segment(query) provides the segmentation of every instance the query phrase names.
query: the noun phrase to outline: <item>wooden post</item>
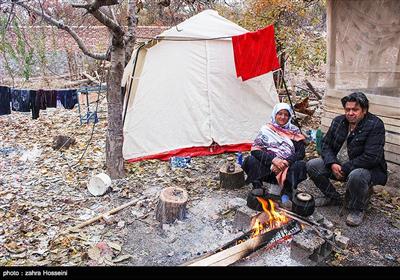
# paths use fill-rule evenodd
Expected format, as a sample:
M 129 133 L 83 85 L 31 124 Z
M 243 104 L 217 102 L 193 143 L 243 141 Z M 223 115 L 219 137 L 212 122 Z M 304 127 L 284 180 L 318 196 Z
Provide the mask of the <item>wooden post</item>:
M 335 88 L 336 80 L 336 38 L 337 20 L 336 13 L 337 5 L 336 0 L 328 0 L 327 3 L 327 90 Z
M 158 203 L 156 209 L 156 218 L 159 222 L 164 223 L 173 223 L 177 219 L 181 220 L 185 217 L 187 200 L 188 200 L 188 195 L 185 189 L 175 187 L 167 187 L 162 190 L 160 194 Z

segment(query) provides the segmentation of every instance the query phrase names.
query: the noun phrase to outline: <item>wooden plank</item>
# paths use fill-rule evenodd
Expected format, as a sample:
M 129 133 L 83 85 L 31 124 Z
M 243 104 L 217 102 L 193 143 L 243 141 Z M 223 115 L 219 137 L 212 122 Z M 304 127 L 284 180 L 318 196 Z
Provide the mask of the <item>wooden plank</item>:
M 298 223 L 292 220 L 281 228 L 275 229 L 265 233 L 249 239 L 241 243 L 225 249 L 212 255 L 191 263 L 187 266 L 226 266 L 231 264 L 247 256 L 258 249 L 265 245 L 272 243 L 286 236 L 292 235 L 296 233 L 301 230 L 301 229 Z
M 396 106 L 391 107 L 387 106 L 372 104 L 370 104 L 369 109 L 370 112 L 377 115 L 391 118 L 400 119 L 400 111 L 398 107 Z M 337 99 L 333 97 L 325 96 L 324 97 L 324 102 L 323 104 L 327 110 L 343 110 L 340 100 Z
M 385 153 L 385 157 L 386 161 L 399 165 L 400 163 L 400 156 L 399 154 L 389 153 Z
M 398 145 L 397 145 L 390 143 L 386 142 L 385 145 L 385 151 L 392 153 L 399 154 L 400 154 L 400 146 Z
M 396 145 L 399 146 L 400 144 L 400 136 L 399 134 L 391 133 L 391 132 L 387 130 L 385 136 L 386 144 Z M 320 129 L 325 133 L 326 133 L 331 123 L 331 119 L 323 117 L 321 119 L 321 126 L 325 128 L 326 129 Z M 397 149 L 393 146 L 390 146 L 393 151 L 393 152 Z M 399 153 L 400 155 L 400 152 L 396 152 Z M 385 150 L 387 150 L 386 147 Z
M 400 101 L 400 97 L 394 97 L 382 95 L 366 94 L 365 94 L 369 101 L 369 104 L 381 105 L 391 107 L 399 107 Z M 334 98 L 341 100 L 340 99 L 347 95 L 351 93 L 351 91 L 343 91 L 332 89 L 328 89 L 326 95 L 325 93 L 326 98 L 327 96 Z
M 380 119 L 381 118 L 384 123 L 390 125 L 398 127 L 400 127 L 400 119 L 390 118 L 377 115 Z M 335 116 L 340 115 L 344 113 L 343 108 L 335 110 L 324 110 L 324 111 L 323 115 L 333 119 Z
M 327 6 L 327 80 L 328 88 L 334 88 L 336 79 L 334 72 L 335 72 L 336 62 L 336 34 L 337 36 L 336 29 L 337 29 L 336 24 L 336 11 L 334 3 L 334 0 L 328 0 L 326 4 Z
M 386 142 L 391 143 L 396 145 L 400 145 L 400 136 L 399 134 L 387 133 L 386 134 Z
M 385 124 L 385 128 L 386 132 L 393 133 L 400 133 L 400 127 L 391 125 L 389 124 Z M 321 124 L 328 126 L 330 126 L 331 122 L 333 118 L 324 116 L 321 119 Z

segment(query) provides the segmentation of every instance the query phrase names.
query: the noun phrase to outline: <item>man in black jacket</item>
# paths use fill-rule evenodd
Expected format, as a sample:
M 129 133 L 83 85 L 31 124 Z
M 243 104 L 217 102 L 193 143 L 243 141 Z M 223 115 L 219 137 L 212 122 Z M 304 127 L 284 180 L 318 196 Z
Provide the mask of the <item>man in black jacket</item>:
M 371 194 L 373 185 L 385 185 L 387 180 L 387 165 L 384 156 L 385 132 L 384 123 L 376 116 L 368 112 L 369 104 L 367 97 L 361 92 L 355 92 L 341 99 L 345 114 L 334 118 L 328 131 L 322 141 L 322 149 L 321 154 L 322 158 L 313 159 L 307 162 L 307 171 L 310 177 L 318 188 L 324 193 L 326 197 L 316 199 L 316 206 L 341 205 L 341 197 L 329 180 L 329 178 L 340 181 L 346 181 L 346 208 L 350 210 L 345 223 L 351 226 L 357 226 L 361 224 L 363 220 L 365 211 Z

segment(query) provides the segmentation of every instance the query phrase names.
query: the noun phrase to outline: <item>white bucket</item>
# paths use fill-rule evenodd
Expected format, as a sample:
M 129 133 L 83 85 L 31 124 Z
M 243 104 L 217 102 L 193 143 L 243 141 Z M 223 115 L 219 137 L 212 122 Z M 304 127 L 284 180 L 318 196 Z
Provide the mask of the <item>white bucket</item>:
M 104 173 L 101 173 L 96 175 L 91 178 L 88 184 L 88 190 L 92 195 L 96 196 L 100 196 L 105 194 L 111 185 L 111 179 L 108 175 Z

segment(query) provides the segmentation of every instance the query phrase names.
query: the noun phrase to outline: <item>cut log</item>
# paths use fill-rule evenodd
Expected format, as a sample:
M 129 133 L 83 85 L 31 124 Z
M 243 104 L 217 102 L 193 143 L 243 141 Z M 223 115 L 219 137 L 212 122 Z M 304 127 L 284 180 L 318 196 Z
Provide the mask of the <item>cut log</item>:
M 219 171 L 220 183 L 220 187 L 230 189 L 234 189 L 243 187 L 245 185 L 244 174 L 244 173 L 240 165 L 235 163 L 234 164 L 235 167 L 233 172 L 228 172 L 228 164 L 230 163 L 227 163 L 222 166 Z
M 186 211 L 186 206 L 188 198 L 188 194 L 184 189 L 177 187 L 167 187 L 162 190 L 160 194 L 158 203 L 156 209 L 156 219 L 161 223 L 173 223 L 176 219 L 181 220 L 185 217 Z

